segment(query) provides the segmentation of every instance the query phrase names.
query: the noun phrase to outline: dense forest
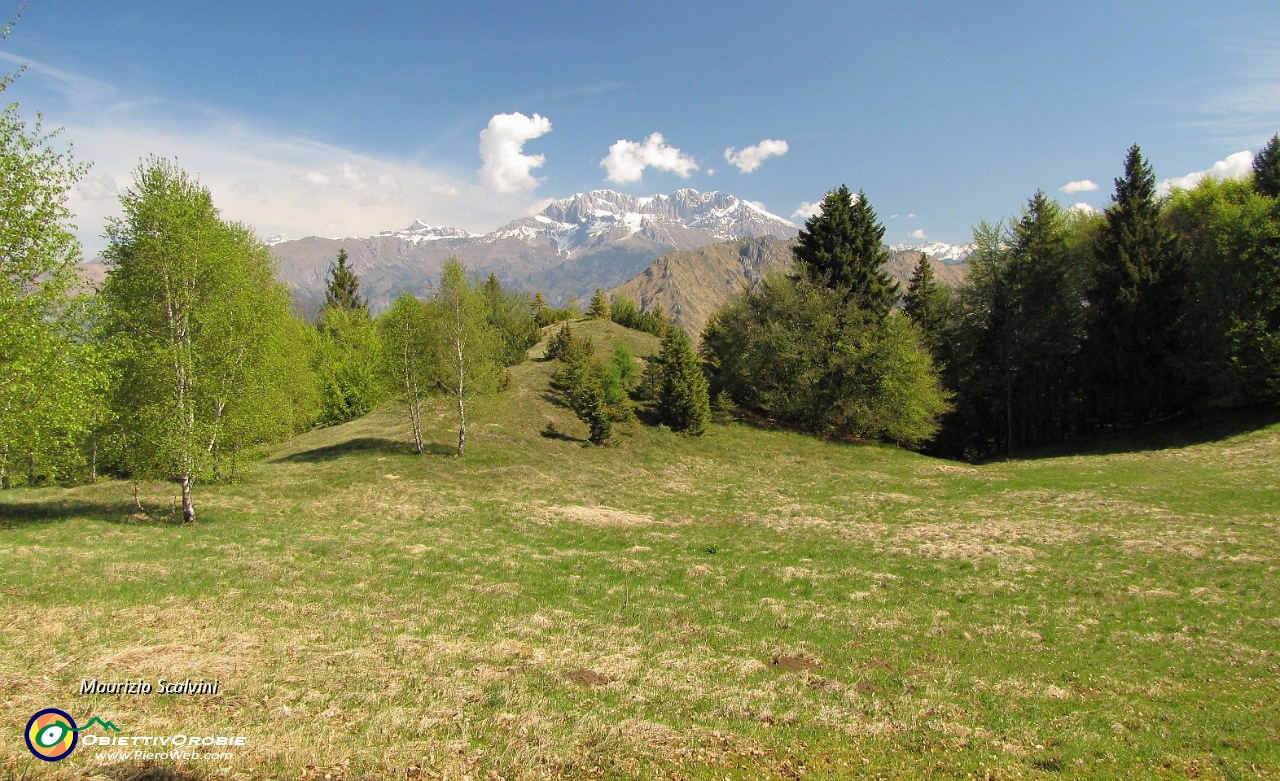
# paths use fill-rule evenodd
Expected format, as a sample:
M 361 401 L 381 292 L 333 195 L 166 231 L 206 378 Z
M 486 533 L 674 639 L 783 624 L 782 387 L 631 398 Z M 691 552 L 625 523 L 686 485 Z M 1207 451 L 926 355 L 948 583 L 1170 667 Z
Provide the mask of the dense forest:
M 638 425 L 634 405 L 650 401 L 660 424 L 693 435 L 706 434 L 713 419 L 787 426 L 838 439 L 889 441 L 951 457 L 978 459 L 1044 445 L 1099 429 L 1133 426 L 1206 409 L 1277 403 L 1280 393 L 1280 137 L 1270 139 L 1246 180 L 1204 180 L 1191 189 L 1158 195 L 1153 170 L 1136 145 L 1129 150 L 1105 213 L 1066 210 L 1037 191 L 1015 217 L 976 226 L 968 279 L 954 290 L 936 283 L 925 257 L 904 291 L 884 273 L 884 229 L 865 193 L 834 188 L 799 234 L 793 275 L 769 275 L 714 315 L 697 343 L 661 314 L 597 292 L 585 314 L 660 336 L 662 348 L 655 356 L 632 356 L 621 350 L 602 360 L 568 322 L 581 317 L 575 305 L 551 309 L 542 298 L 504 289 L 495 277 L 472 280 L 459 262 L 448 263 L 427 301 L 405 294 L 380 316 L 372 318 L 342 251 L 328 270 L 326 301 L 314 324 L 295 316 L 267 246 L 246 226 L 222 219 L 207 188 L 164 158 L 143 160 L 121 202 L 122 215 L 105 226 L 107 275 L 99 290 L 89 290 L 76 271 L 82 253 L 70 230 L 67 193 L 87 171 L 38 125 L 28 127 L 11 104 L 0 116 L 0 475 L 4 487 L 116 478 L 172 480 L 181 486 L 185 521 L 195 520 L 194 483 L 230 480 L 259 447 L 303 430 L 352 420 L 387 402 L 402 407 L 421 453 L 423 405 L 438 399 L 457 417 L 457 456 L 466 453 L 468 403 L 478 394 L 503 393 L 510 367 L 548 335 L 547 360 L 560 361 L 553 386 L 599 446 L 619 442 L 618 429 Z

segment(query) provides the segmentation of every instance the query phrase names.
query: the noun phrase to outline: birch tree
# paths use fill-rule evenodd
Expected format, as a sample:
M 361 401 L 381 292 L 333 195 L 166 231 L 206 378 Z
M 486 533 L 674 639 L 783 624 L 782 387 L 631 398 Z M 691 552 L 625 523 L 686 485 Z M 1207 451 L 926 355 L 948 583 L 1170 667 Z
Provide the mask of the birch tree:
M 452 399 L 458 415 L 459 429 L 456 454 L 461 457 L 465 450 L 467 404 L 474 395 L 497 391 L 503 373 L 501 336 L 487 321 L 487 308 L 483 297 L 468 280 L 463 265 L 454 257 L 445 263 L 437 290 L 429 305 L 432 316 L 436 357 L 433 374 L 435 385 Z
M 290 415 L 263 390 L 277 381 L 272 346 L 288 315 L 288 295 L 276 280 L 269 249 L 245 226 L 221 221 L 209 191 L 171 162 L 153 157 L 138 166 L 133 187 L 122 196 L 123 216 L 108 223 L 107 276 L 101 293 L 106 309 L 106 328 L 117 364 L 113 404 L 122 441 L 123 469 L 133 475 L 174 479 L 181 487 L 184 523 L 196 520 L 192 492 L 194 482 L 214 477 L 215 465 L 232 459 L 253 441 L 270 437 L 274 429 L 268 418 Z
M 433 377 L 437 355 L 433 348 L 429 308 L 411 294 L 402 292 L 389 310 L 378 318 L 377 325 L 382 344 L 382 366 L 385 382 L 403 404 L 412 428 L 416 453 L 422 453 L 425 447 L 422 424 L 422 408 L 428 394 L 434 390 Z

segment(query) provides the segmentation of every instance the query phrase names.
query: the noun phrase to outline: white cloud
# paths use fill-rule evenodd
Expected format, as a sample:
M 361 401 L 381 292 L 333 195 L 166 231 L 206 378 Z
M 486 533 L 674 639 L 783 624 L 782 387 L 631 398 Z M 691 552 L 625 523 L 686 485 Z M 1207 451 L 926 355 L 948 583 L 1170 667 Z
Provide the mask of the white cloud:
M 895 213 L 889 216 L 889 219 L 897 219 L 900 215 Z
M 915 239 L 926 239 L 927 237 L 923 229 L 917 229 L 910 234 L 909 237 Z
M 1082 202 L 1078 202 L 1066 208 L 1066 212 L 1076 212 L 1088 214 L 1091 213 L 1097 213 L 1098 209 L 1087 203 Z
M 908 213 L 907 216 L 909 218 L 915 218 L 917 215 L 914 213 Z
M 1252 171 L 1253 153 L 1247 150 L 1232 154 L 1223 160 L 1216 162 L 1208 169 L 1164 180 L 1159 183 L 1157 190 L 1160 195 L 1168 194 L 1173 188 L 1188 189 L 1195 187 L 1200 181 L 1207 177 L 1212 177 L 1218 179 L 1241 179 Z
M 535 113 L 531 118 L 517 112 L 509 114 L 499 114 L 492 117 L 486 129 L 480 132 L 479 151 L 483 163 L 479 173 L 482 182 L 496 192 L 507 193 L 534 189 L 540 182 L 530 174 L 531 170 L 542 166 L 546 160 L 544 155 L 526 155 L 522 153 L 524 144 L 551 131 L 551 121 Z
M 1089 179 L 1083 179 L 1085 180 L 1071 181 L 1059 188 L 1060 191 L 1067 194 L 1073 194 L 1083 192 L 1090 192 L 1098 190 L 1098 185 Z
M 557 199 L 552 198 L 546 198 L 534 202 L 528 205 L 525 210 L 523 216 L 533 216 L 538 214 L 548 207 L 552 203 Z
M 683 178 L 688 178 L 692 171 L 700 169 L 694 159 L 682 153 L 679 149 L 666 145 L 662 134 L 655 132 L 642 143 L 625 140 L 619 140 L 609 147 L 609 153 L 599 164 L 607 170 L 607 180 L 621 184 L 640 182 L 645 168 L 650 167 L 676 174 Z
M 32 62 L 25 75 L 6 91 L 5 98 L 19 101 L 19 113 L 31 122 L 38 105 L 48 127 L 64 127 L 53 147 L 73 143 L 75 159 L 93 163 L 90 173 L 69 194 L 68 205 L 86 254 L 92 255 L 106 246 L 101 234 L 107 218 L 120 216 L 118 195 L 130 186 L 140 160 L 152 154 L 172 159 L 209 189 L 224 218 L 245 222 L 264 237 L 278 235 L 343 237 L 374 234 L 407 225 L 416 218 L 482 233 L 521 215 L 531 198 L 520 195 L 497 195 L 471 182 L 470 172 L 327 144 L 203 105 L 171 102 L 148 95 L 125 94 L 113 85 Z
M 75 186 L 79 196 L 87 201 L 115 201 L 119 195 L 119 187 L 115 179 L 110 174 L 105 173 L 97 175 L 89 175 Z
M 788 150 L 788 144 L 785 140 L 765 139 L 757 144 L 738 151 L 731 146 L 724 151 L 724 158 L 739 169 L 740 173 L 749 174 L 758 168 L 767 157 L 784 155 Z
M 821 213 L 821 203 L 802 202 L 790 217 L 796 218 L 807 219 L 816 216 Z

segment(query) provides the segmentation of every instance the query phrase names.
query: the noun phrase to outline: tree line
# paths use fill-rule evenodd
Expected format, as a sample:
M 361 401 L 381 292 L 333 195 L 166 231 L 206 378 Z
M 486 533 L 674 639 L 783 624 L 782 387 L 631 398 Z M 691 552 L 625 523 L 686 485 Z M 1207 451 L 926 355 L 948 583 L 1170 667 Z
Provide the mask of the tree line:
M 952 457 L 978 459 L 1058 442 L 1089 431 L 1137 426 L 1177 415 L 1280 402 L 1280 136 L 1274 136 L 1255 158 L 1252 174 L 1243 180 L 1205 180 L 1160 198 L 1152 169 L 1136 145 L 1129 150 L 1110 205 L 1101 213 L 1064 209 L 1038 190 L 1014 218 L 976 226 L 967 277 L 955 290 L 936 282 L 928 257 L 921 257 L 904 292 L 884 274 L 883 228 L 863 192 L 854 196 L 843 186 L 828 194 L 797 240 L 794 275 L 772 274 L 733 300 L 708 322 L 701 347 L 713 388 L 757 417 L 836 437 L 891 440 Z

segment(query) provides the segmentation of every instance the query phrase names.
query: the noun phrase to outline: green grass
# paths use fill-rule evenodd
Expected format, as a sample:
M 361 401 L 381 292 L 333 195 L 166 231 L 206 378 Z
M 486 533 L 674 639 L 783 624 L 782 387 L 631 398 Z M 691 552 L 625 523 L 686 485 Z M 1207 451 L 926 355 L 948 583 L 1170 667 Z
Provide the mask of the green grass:
M 144 483 L 140 515 L 125 483 L 0 494 L 0 743 L 0 777 L 129 777 L 431 778 L 1273 778 L 1280 774 L 1280 426 L 1273 424 L 1141 450 L 1142 438 L 1095 441 L 1085 456 L 1061 450 L 1030 459 L 975 466 L 940 461 L 890 447 L 841 444 L 736 424 L 697 440 L 642 426 L 610 448 L 582 447 L 586 428 L 547 395 L 552 364 L 534 361 L 516 367 L 507 394 L 477 402 L 465 459 L 449 458 L 457 434 L 444 402 L 428 428 L 429 454 L 414 457 L 400 411 L 390 406 L 351 424 L 309 433 L 272 452 L 236 485 L 198 487 L 199 524 L 174 526 L 172 485 Z M 233 760 L 165 764 L 166 776 L 138 762 L 99 766 L 92 746 L 53 766 L 30 758 L 18 735 L 32 712 L 51 706 L 115 721 L 127 734 L 232 733 L 250 738 Z M 220 678 L 218 697 L 79 696 L 81 679 Z M 581 324 L 603 352 L 617 338 L 641 356 L 656 349 L 652 338 L 603 323 Z M 605 686 L 576 682 L 567 674 L 586 668 L 609 678 Z M 780 655 L 809 661 L 810 670 L 787 671 L 772 664 Z M 549 420 L 569 438 L 540 436 Z

